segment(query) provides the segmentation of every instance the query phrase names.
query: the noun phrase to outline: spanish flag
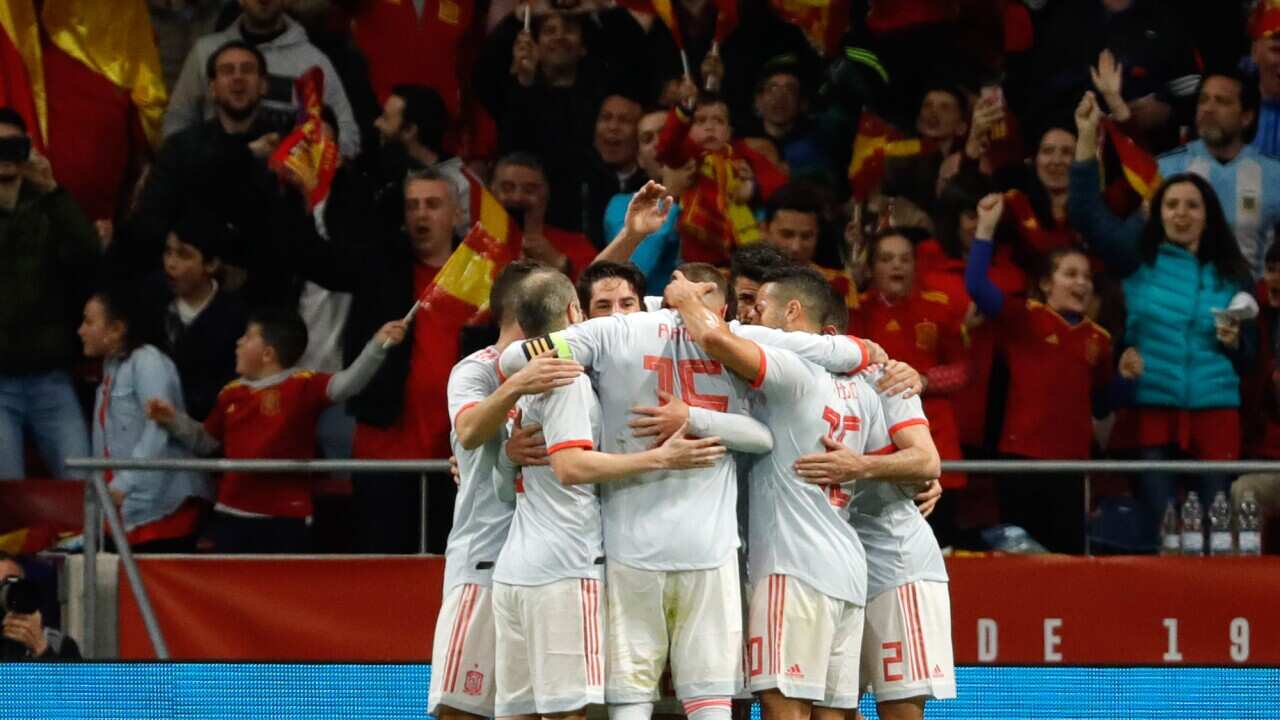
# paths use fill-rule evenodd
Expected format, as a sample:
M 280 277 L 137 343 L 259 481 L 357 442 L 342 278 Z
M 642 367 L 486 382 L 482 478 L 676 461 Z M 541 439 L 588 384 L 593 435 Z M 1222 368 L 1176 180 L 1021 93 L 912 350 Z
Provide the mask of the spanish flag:
M 677 48 L 683 48 L 682 38 L 679 32 L 676 14 L 671 0 L 617 0 L 618 5 L 637 12 L 656 16 L 669 28 Z M 717 0 L 717 5 L 721 4 L 721 0 Z M 719 30 L 719 20 L 716 28 Z
M 160 143 L 162 122 L 168 99 L 162 76 L 149 13 L 145 0 L 45 0 L 39 20 L 51 42 L 70 56 L 106 78 L 129 95 L 140 116 L 142 126 L 153 148 Z M 15 107 L 27 119 L 34 142 L 42 149 L 48 140 L 47 98 L 41 49 L 40 29 L 32 0 L 4 0 L 0 6 L 0 100 Z
M 286 168 L 301 178 L 306 190 L 308 206 L 311 210 L 327 197 L 336 171 L 339 149 L 332 137 L 324 132 L 322 115 L 324 76 L 319 67 L 314 66 L 295 80 L 296 93 L 302 102 L 299 112 L 299 124 L 277 147 L 267 162 L 273 171 L 280 173 Z
M 810 42 L 823 56 L 830 57 L 838 50 L 843 33 L 849 27 L 850 7 L 849 0 L 770 0 L 770 5 L 776 15 L 785 21 L 802 29 Z
M 867 200 L 879 186 L 883 176 L 885 159 L 891 157 L 904 157 L 916 155 L 926 151 L 921 139 L 908 138 L 876 114 L 864 109 L 861 115 L 848 174 L 854 197 L 860 202 Z
M 472 173 L 465 171 L 469 186 L 471 218 L 475 221 L 470 231 L 446 262 L 420 299 L 423 309 L 429 312 L 446 313 L 446 317 L 457 318 L 459 325 L 466 324 L 488 309 L 489 294 L 497 274 L 509 263 L 521 254 L 522 236 L 519 228 L 496 199 Z
M 716 0 L 717 13 L 714 38 L 716 43 L 723 44 L 732 33 L 739 21 L 739 13 L 738 0 Z
M 1121 131 L 1111 119 L 1105 117 L 1101 122 L 1107 132 L 1111 146 L 1117 155 L 1125 177 L 1131 187 L 1144 200 L 1150 198 L 1162 181 L 1156 161 L 1152 155 Z
M 43 151 L 47 137 L 47 102 L 37 17 L 31 0 L 4 0 L 0 5 L 0 103 L 13 108 L 23 116 L 36 149 Z
M 11 555 L 25 555 L 37 553 L 51 546 L 57 541 L 58 537 L 53 528 L 47 527 L 23 528 L 0 534 L 0 550 Z
M 1272 36 L 1280 30 L 1280 0 L 1260 0 L 1251 14 L 1248 25 L 1250 37 L 1256 40 Z

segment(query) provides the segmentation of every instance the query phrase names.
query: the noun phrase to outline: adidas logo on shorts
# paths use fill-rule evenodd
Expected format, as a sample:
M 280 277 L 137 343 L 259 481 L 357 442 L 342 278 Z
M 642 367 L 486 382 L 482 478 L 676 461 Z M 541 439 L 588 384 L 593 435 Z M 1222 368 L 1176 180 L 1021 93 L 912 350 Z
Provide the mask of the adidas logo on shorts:
M 802 679 L 805 676 L 801 668 L 798 664 L 794 664 L 788 668 L 786 674 L 789 677 Z

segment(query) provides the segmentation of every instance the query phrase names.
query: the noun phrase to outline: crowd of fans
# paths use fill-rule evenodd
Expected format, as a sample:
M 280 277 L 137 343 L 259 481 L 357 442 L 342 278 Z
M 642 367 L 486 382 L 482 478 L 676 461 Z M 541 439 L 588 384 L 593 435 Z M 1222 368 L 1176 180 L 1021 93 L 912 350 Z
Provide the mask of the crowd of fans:
M 942 458 L 1280 458 L 1280 247 L 1271 244 L 1280 211 L 1280 70 L 1280 37 L 1248 22 L 1254 4 L 1108 0 L 864 0 L 850 3 L 847 32 L 829 48 L 760 0 L 739 0 L 736 24 L 720 23 L 724 2 L 673 0 L 677 33 L 637 2 L 514 0 L 149 0 L 171 98 L 158 151 L 139 150 L 131 172 L 79 162 L 74 177 L 40 154 L 14 155 L 34 129 L 13 109 L 0 112 L 0 476 L 71 476 L 65 457 L 299 457 L 444 460 L 450 454 L 445 385 L 453 364 L 497 335 L 489 318 L 466 325 L 431 310 L 402 321 L 475 221 L 470 176 L 479 177 L 522 230 L 522 256 L 562 270 L 578 283 L 583 308 L 593 316 L 640 309 L 682 261 L 712 262 L 730 275 L 737 319 L 752 323 L 755 291 L 770 268 L 790 262 L 816 266 L 847 301 L 851 332 L 871 338 L 923 375 L 925 408 Z M 107 476 L 140 548 L 305 551 L 314 511 L 308 479 L 119 471 Z M 998 521 L 1020 524 L 1051 551 L 1081 552 L 1087 527 L 1081 477 L 995 479 L 951 474 L 932 520 L 943 544 L 978 545 L 975 531 Z M 452 516 L 451 479 L 363 473 L 351 478 L 350 549 L 394 553 L 443 551 Z M 325 128 L 341 151 L 326 199 L 311 209 L 301 177 L 269 170 L 267 159 L 296 121 L 295 79 L 314 66 L 323 72 Z M 1154 550 L 1159 520 L 1179 487 L 1173 477 L 1149 473 L 1094 509 L 1094 533 L 1116 550 Z M 661 184 L 675 205 L 657 232 L 639 232 L 626 221 L 630 198 L 650 180 Z M 1158 158 L 1159 185 L 1143 193 L 1119 150 L 1124 138 Z M 1250 477 L 1235 484 L 1280 505 L 1280 478 Z M 536 463 L 539 439 L 516 433 L 511 453 Z M 1210 498 L 1233 478 L 1204 476 L 1188 484 Z M 128 137 L 97 136 L 105 152 L 128 144 Z M 1110 521 L 1116 508 L 1136 510 L 1120 531 Z

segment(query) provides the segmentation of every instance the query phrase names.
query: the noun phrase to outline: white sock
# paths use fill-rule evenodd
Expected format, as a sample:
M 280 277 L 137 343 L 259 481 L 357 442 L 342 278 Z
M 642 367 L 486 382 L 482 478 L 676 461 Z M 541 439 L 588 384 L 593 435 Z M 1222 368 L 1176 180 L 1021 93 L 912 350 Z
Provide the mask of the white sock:
M 731 698 L 722 696 L 713 696 L 688 699 L 682 701 L 688 720 L 731 720 Z
M 653 712 L 654 703 L 650 702 L 644 703 L 612 704 L 608 705 L 608 712 L 610 720 L 650 720 Z

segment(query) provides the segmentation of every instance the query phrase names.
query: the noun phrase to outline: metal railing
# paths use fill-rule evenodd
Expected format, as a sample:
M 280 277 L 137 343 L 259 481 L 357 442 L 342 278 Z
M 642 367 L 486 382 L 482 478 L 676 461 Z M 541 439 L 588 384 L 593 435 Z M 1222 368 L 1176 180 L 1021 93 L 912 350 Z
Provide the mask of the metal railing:
M 448 472 L 449 462 L 441 460 L 393 461 L 377 460 L 328 460 L 126 459 L 76 458 L 67 460 L 67 468 L 88 471 L 117 470 L 183 470 L 207 472 L 333 473 L 366 472 L 420 474 L 422 483 L 422 533 L 426 527 L 426 473 Z M 99 512 L 104 515 L 158 659 L 169 659 L 168 649 L 137 565 L 127 541 L 122 521 L 99 472 L 90 472 L 93 491 L 85 494 L 84 574 L 85 646 L 93 649 L 96 636 L 97 548 L 97 528 L 101 527 Z M 995 461 L 943 461 L 942 471 L 1007 475 L 1012 474 L 1079 474 L 1085 476 L 1085 505 L 1090 504 L 1088 473 L 1127 473 L 1158 472 L 1178 474 L 1212 474 L 1280 473 L 1280 461 L 1115 461 L 999 460 Z

